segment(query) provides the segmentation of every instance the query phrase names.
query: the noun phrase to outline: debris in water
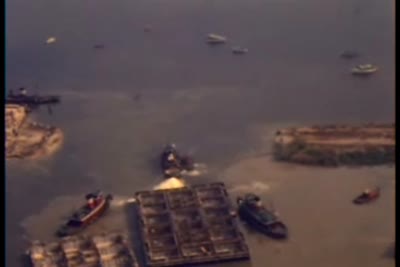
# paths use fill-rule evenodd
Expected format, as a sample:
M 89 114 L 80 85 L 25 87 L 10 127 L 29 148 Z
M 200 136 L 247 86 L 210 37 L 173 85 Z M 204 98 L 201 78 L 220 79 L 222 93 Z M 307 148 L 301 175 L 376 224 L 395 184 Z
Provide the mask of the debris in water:
M 46 44 L 51 44 L 56 42 L 56 38 L 54 37 L 50 37 L 46 40 Z

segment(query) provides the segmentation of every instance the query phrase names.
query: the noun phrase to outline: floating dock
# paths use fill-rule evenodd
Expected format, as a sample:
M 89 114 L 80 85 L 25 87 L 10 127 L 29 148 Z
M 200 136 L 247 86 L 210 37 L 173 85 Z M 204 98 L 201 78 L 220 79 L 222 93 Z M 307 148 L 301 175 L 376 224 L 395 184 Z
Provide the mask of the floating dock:
M 139 267 L 134 253 L 128 244 L 127 239 L 123 235 L 115 233 L 109 233 L 90 237 L 78 236 L 73 236 L 64 238 L 60 241 L 46 244 L 39 241 L 35 241 L 27 252 L 33 267 L 43 267 L 47 266 L 58 267 L 129 267 Z
M 231 205 L 227 192 L 223 183 L 214 183 L 174 189 L 136 192 L 138 215 L 140 219 L 139 223 L 142 237 L 146 265 L 150 267 L 160 267 L 206 263 L 245 259 L 250 259 L 249 251 L 242 234 L 239 230 L 235 219 L 232 215 Z

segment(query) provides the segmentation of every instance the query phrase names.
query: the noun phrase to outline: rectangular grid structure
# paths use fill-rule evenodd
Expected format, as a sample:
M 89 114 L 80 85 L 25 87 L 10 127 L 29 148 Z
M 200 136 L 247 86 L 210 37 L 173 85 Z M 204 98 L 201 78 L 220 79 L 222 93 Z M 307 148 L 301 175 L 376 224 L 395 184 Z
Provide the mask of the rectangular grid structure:
M 161 267 L 232 260 L 250 259 L 249 251 L 242 234 L 239 230 L 236 222 L 231 213 L 231 204 L 227 192 L 223 183 L 212 183 L 176 189 L 137 192 L 136 195 L 140 225 L 146 260 L 146 265 L 150 267 Z

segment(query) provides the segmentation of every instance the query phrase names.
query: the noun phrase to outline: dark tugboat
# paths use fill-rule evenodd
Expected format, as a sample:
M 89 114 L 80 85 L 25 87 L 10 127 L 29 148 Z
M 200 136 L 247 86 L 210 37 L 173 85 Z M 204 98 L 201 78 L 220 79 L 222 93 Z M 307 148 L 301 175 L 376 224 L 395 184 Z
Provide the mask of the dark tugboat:
M 87 194 L 86 199 L 87 203 L 74 213 L 68 221 L 57 231 L 56 235 L 59 237 L 63 237 L 75 234 L 79 232 L 89 225 L 97 220 L 102 215 L 108 210 L 110 202 L 112 199 L 112 195 L 105 195 L 100 191 L 95 192 Z
M 375 200 L 380 196 L 380 188 L 378 187 L 374 188 L 376 189 L 371 190 L 367 189 L 361 194 L 353 200 L 353 203 L 356 204 L 360 205 L 361 204 L 365 204 Z
M 190 171 L 194 170 L 194 163 L 192 159 L 188 156 L 182 156 L 177 152 L 175 144 L 168 144 L 164 150 L 161 155 L 161 167 L 166 178 L 175 177 L 180 177 L 183 171 Z
M 280 221 L 276 215 L 272 212 L 264 207 L 260 199 L 257 195 L 253 194 L 247 194 L 243 197 L 237 197 L 238 213 L 240 218 L 251 226 L 257 229 L 261 232 L 273 238 L 280 239 L 285 239 L 288 235 L 288 231 L 286 225 Z
M 59 96 L 51 95 L 44 96 L 36 95 L 27 95 L 27 92 L 25 88 L 20 88 L 18 93 L 15 93 L 11 90 L 7 96 L 6 99 L 6 103 L 9 104 L 13 104 L 22 105 L 26 106 L 30 108 L 35 108 L 41 105 L 47 105 L 56 104 L 60 103 L 60 98 Z

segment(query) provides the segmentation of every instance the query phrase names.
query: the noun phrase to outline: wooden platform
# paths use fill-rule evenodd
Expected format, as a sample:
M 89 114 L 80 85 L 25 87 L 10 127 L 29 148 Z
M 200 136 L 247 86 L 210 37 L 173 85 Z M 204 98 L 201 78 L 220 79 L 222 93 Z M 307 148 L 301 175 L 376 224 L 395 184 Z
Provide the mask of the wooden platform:
M 158 267 L 184 265 L 192 265 L 198 263 L 206 263 L 245 259 L 250 259 L 249 251 L 242 234 L 238 228 L 236 220 L 231 213 L 232 209 L 224 183 L 214 183 L 176 189 L 136 192 L 138 215 L 140 219 L 140 227 L 144 248 L 146 265 L 150 267 Z

